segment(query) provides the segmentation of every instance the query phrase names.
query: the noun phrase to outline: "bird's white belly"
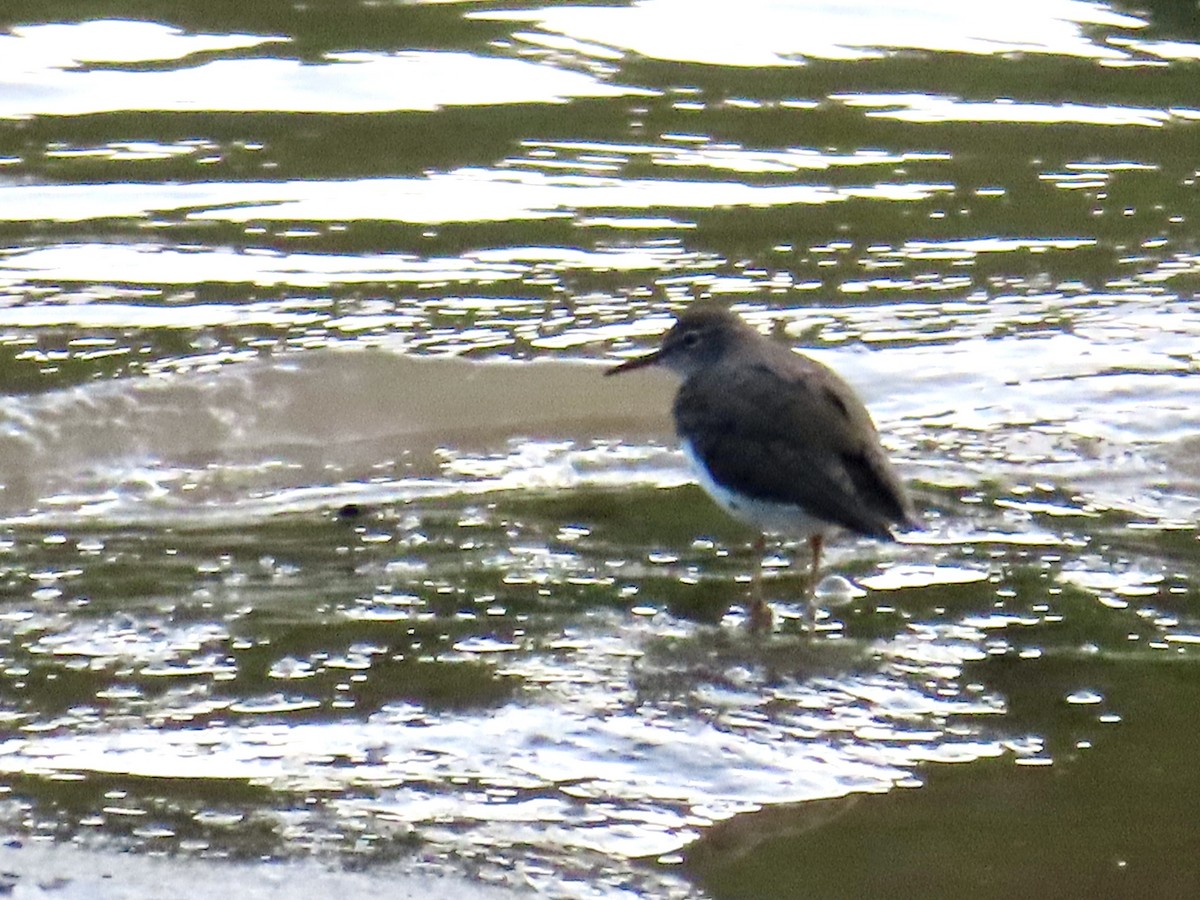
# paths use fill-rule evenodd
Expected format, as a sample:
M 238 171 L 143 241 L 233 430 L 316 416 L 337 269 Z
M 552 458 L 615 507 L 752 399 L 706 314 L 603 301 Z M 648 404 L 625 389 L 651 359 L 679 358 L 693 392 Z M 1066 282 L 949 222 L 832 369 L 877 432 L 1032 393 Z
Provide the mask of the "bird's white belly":
M 805 538 L 830 531 L 835 527 L 828 522 L 810 515 L 799 506 L 755 499 L 740 495 L 715 481 L 694 450 L 690 442 L 685 440 L 681 443 L 683 450 L 697 476 L 699 484 L 708 495 L 729 514 L 743 522 L 764 532 L 778 533 L 801 538 Z

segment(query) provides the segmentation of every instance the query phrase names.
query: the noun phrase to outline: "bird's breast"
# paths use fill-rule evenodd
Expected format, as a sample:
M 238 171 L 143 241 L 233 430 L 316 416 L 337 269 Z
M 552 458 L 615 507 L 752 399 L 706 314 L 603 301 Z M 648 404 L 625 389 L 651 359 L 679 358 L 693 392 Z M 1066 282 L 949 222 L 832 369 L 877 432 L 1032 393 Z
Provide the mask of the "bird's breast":
M 682 441 L 683 451 L 696 474 L 700 486 L 720 507 L 735 518 L 761 531 L 782 534 L 799 538 L 805 538 L 830 531 L 835 525 L 811 515 L 798 505 L 759 499 L 738 492 L 716 480 L 689 440 Z

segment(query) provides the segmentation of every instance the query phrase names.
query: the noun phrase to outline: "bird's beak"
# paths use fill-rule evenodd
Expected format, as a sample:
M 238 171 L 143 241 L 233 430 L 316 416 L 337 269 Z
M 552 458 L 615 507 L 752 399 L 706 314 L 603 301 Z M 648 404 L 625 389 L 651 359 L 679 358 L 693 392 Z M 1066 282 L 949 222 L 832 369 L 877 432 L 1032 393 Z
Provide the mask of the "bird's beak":
M 661 355 L 661 350 L 649 354 L 629 359 L 617 365 L 610 368 L 605 372 L 605 376 L 610 376 L 654 365 L 659 362 Z

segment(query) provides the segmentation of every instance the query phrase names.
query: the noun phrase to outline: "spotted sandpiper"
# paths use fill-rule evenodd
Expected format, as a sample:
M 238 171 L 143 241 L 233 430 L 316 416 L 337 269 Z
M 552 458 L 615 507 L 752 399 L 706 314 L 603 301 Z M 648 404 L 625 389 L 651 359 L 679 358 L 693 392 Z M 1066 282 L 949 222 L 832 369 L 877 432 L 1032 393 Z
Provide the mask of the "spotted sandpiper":
M 714 303 L 697 303 L 682 312 L 655 352 L 623 362 L 605 372 L 612 375 L 654 365 L 666 367 L 683 378 L 672 408 L 676 431 L 706 493 L 726 511 L 761 532 L 807 538 L 811 552 L 808 591 L 810 629 L 815 626 L 815 592 L 825 534 L 840 529 L 870 537 L 893 540 L 892 526 L 915 526 L 910 502 L 880 443 L 875 426 L 854 390 L 830 368 L 762 335 L 730 310 Z M 773 616 L 760 594 L 751 602 L 750 621 L 757 625 L 768 624 Z M 761 536 L 756 546 L 762 551 L 766 540 Z

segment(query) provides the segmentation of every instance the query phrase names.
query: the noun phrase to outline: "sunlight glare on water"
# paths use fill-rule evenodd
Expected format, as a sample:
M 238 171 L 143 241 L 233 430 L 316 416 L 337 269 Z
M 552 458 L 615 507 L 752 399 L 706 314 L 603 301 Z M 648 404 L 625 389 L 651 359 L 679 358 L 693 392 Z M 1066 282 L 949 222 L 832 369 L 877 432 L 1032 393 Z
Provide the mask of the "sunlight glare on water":
M 52 188 L 0 187 L 0 221 L 33 221 L 47 215 L 64 222 L 77 218 L 141 217 L 162 209 L 181 209 L 186 220 L 236 222 L 281 220 L 342 221 L 354 214 L 359 218 L 425 224 L 570 217 L 573 210 L 673 208 L 692 209 L 727 206 L 771 206 L 843 202 L 851 198 L 915 201 L 949 190 L 948 184 L 879 184 L 839 188 L 817 185 L 759 185 L 726 181 L 693 183 L 658 180 L 623 180 L 586 176 L 549 176 L 542 173 L 464 169 L 420 179 L 367 180 L 342 183 L 219 183 L 164 187 L 138 184 Z
M 19 72 L 35 84 L 49 70 L 76 69 L 90 63 L 124 63 L 155 62 L 181 59 L 191 54 L 253 48 L 264 44 L 289 41 L 287 37 L 244 34 L 191 34 L 156 23 L 113 19 L 70 23 L 66 22 L 19 26 L 0 38 L 0 71 L 6 79 Z
M 81 67 L 74 63 L 116 63 L 183 58 L 193 53 L 236 50 L 287 39 L 276 37 L 189 35 L 151 23 L 110 21 L 25 28 L 0 38 L 0 83 L 7 88 L 0 96 L 0 118 L 20 118 L 36 115 L 87 115 L 119 110 L 256 112 L 260 111 L 361 113 L 403 110 L 432 110 L 447 106 L 535 102 L 561 103 L 572 97 L 606 97 L 648 93 L 637 89 L 611 85 L 586 73 L 562 70 L 518 59 L 487 58 L 465 53 L 412 51 L 386 55 L 364 53 L 329 54 L 319 67 L 284 59 L 246 59 L 216 60 L 171 71 L 125 71 Z M 65 56 L 44 55 L 42 46 L 52 47 Z
M 126 730 L 118 734 L 54 734 L 8 742 L 0 759 L 0 770 L 27 775 L 79 771 L 163 779 L 185 769 L 193 779 L 249 779 L 285 791 L 381 792 L 372 800 L 338 800 L 342 816 L 428 828 L 448 814 L 458 825 L 440 837 L 444 849 L 527 840 L 535 823 L 560 823 L 536 839 L 552 854 L 586 851 L 614 859 L 660 855 L 677 849 L 696 837 L 696 827 L 764 804 L 840 796 L 849 791 L 881 791 L 897 780 L 910 778 L 915 762 L 943 758 L 967 759 L 1000 754 L 999 745 L 959 730 L 952 736 L 937 726 L 945 717 L 998 713 L 997 700 L 985 696 L 950 698 L 927 692 L 908 676 L 880 675 L 810 684 L 788 681 L 776 685 L 743 682 L 741 700 L 726 694 L 710 723 L 670 712 L 688 698 L 657 693 L 654 683 L 682 664 L 649 624 L 612 624 L 591 634 L 574 631 L 551 657 L 536 653 L 531 645 L 491 643 L 455 646 L 461 657 L 505 655 L 504 676 L 544 684 L 555 701 L 470 715 L 440 714 L 405 705 L 382 709 L 364 722 L 344 723 L 212 725 L 201 731 Z M 104 645 L 94 637 L 64 633 L 42 639 L 40 652 L 91 657 L 96 665 L 134 665 L 146 676 L 220 677 L 223 669 L 170 662 L 229 642 L 229 636 L 209 628 L 185 635 L 162 623 L 127 624 Z M 316 707 L 301 697 L 271 694 L 232 704 L 229 711 L 266 718 Z M 222 705 L 196 704 L 183 692 L 175 702 L 151 704 L 153 717 L 189 718 L 219 714 Z M 148 704 L 136 693 L 108 696 L 132 711 Z M 472 799 L 435 786 L 464 780 L 473 786 Z M 762 689 L 775 710 L 769 720 L 754 714 Z M 673 639 L 683 653 L 694 636 L 676 627 Z M 294 661 L 320 676 L 332 663 Z M 821 742 L 783 740 L 786 735 L 819 735 Z M 370 656 L 356 668 L 372 679 Z M 156 632 L 163 644 L 152 651 L 148 634 Z M 633 704 L 635 689 L 651 702 Z M 912 664 L 914 655 L 898 648 L 897 653 Z M 705 703 L 702 689 L 693 702 Z
M 1134 29 L 1143 27 L 1143 21 L 1082 0 L 1020 0 L 996 7 L 957 3 L 953 0 L 918 0 L 901 4 L 882 4 L 861 0 L 833 4 L 819 0 L 751 0 L 739 4 L 734 15 L 725 3 L 689 0 L 642 0 L 625 7 L 567 5 L 536 10 L 494 10 L 472 13 L 473 17 L 533 23 L 545 31 L 569 36 L 577 41 L 624 49 L 655 58 L 727 66 L 795 65 L 807 57 L 830 60 L 851 60 L 883 56 L 884 51 L 905 49 L 990 55 L 1017 52 L 1054 54 L 1096 59 L 1121 58 L 1124 53 L 1091 40 L 1084 31 L 1085 24 Z M 538 33 L 521 35 L 535 44 L 541 39 Z
M 868 116 L 920 123 L 953 122 L 1069 123 L 1095 125 L 1160 127 L 1170 121 L 1197 117 L 1198 110 L 1165 110 L 1112 106 L 1089 106 L 1078 104 L 1043 104 L 1019 103 L 1005 98 L 986 103 L 965 102 L 954 98 L 919 95 L 882 94 L 878 95 L 857 94 L 831 97 L 853 107 L 869 107 Z

